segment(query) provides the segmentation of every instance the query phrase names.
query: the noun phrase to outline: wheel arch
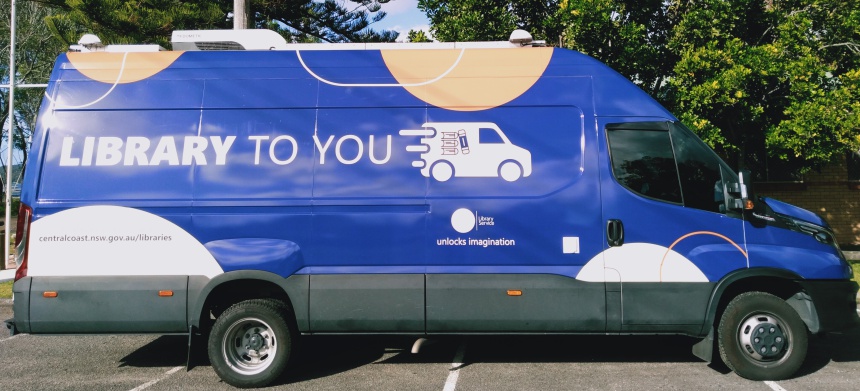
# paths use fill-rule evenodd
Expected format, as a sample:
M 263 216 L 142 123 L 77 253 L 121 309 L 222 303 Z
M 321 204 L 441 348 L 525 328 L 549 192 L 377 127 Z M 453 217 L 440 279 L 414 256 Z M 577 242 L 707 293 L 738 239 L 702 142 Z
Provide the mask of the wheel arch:
M 811 298 L 798 282 L 803 278 L 792 272 L 783 269 L 769 268 L 752 268 L 738 270 L 728 274 L 717 283 L 711 294 L 700 334 L 704 338 L 693 346 L 692 353 L 707 362 L 712 362 L 716 351 L 715 336 L 719 317 L 732 299 L 745 292 L 758 291 L 772 294 L 785 300 L 798 314 L 811 333 L 819 332 L 820 326 L 819 318 Z
M 758 291 L 772 294 L 787 301 L 789 305 L 797 311 L 809 330 L 814 333 L 818 331 L 819 326 L 817 313 L 811 299 L 804 291 L 803 287 L 797 281 L 803 279 L 799 275 L 783 269 L 769 268 L 752 268 L 739 270 L 729 274 L 719 281 L 712 292 L 709 302 L 705 320 L 702 330 L 702 335 L 706 335 L 718 320 L 719 316 L 734 297 L 746 292 Z
M 305 275 L 295 275 L 285 278 L 270 272 L 251 270 L 242 270 L 224 273 L 210 280 L 192 278 L 189 282 L 188 313 L 189 325 L 205 332 L 211 325 L 210 312 L 216 316 L 232 305 L 241 301 L 255 299 L 276 299 L 284 302 L 292 311 L 295 317 L 296 325 L 301 332 L 308 329 L 307 315 L 309 276 Z

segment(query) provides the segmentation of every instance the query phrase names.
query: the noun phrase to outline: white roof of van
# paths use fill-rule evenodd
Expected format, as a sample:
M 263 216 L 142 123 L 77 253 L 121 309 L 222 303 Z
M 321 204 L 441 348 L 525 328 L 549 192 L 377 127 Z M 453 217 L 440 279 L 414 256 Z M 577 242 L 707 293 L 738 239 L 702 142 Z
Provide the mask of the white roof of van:
M 275 31 L 264 29 L 249 29 L 245 30 L 179 30 L 173 32 L 171 40 L 174 50 L 302 50 L 349 50 L 436 49 L 481 48 L 518 48 L 526 46 L 543 46 L 543 41 L 533 41 L 530 34 L 522 30 L 516 30 L 511 36 L 510 41 L 474 42 L 459 42 L 385 43 L 287 43 L 283 37 Z

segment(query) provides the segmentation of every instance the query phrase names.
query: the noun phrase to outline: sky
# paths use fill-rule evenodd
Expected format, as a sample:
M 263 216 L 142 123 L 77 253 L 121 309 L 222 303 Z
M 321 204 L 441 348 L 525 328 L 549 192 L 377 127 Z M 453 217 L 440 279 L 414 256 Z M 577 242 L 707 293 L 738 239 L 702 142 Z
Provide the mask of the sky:
M 383 5 L 381 10 L 386 12 L 387 16 L 381 21 L 372 25 L 373 30 L 394 30 L 402 33 L 398 36 L 397 41 L 406 41 L 408 30 L 423 30 L 429 34 L 429 22 L 424 13 L 417 8 L 418 0 L 393 0 Z

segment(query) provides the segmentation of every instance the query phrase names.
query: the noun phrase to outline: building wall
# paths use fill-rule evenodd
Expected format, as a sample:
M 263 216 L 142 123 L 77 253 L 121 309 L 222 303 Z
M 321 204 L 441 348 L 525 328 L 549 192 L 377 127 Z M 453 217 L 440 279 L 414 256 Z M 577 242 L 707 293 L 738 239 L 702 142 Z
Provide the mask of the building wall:
M 804 176 L 803 182 L 793 183 L 755 183 L 755 191 L 760 195 L 774 198 L 813 211 L 826 219 L 834 230 L 839 244 L 843 246 L 860 246 L 860 181 L 849 180 L 846 162 L 844 160 L 838 164 L 826 167 L 819 172 L 812 172 Z

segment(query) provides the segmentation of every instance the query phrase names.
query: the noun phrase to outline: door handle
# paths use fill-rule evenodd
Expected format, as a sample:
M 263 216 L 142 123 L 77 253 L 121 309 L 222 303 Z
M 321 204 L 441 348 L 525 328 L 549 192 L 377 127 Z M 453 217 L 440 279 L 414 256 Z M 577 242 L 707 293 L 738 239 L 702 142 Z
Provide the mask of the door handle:
M 623 223 L 619 220 L 615 219 L 611 219 L 607 221 L 607 226 L 606 230 L 608 243 L 610 247 L 614 247 L 623 245 L 624 239 L 624 232 Z

